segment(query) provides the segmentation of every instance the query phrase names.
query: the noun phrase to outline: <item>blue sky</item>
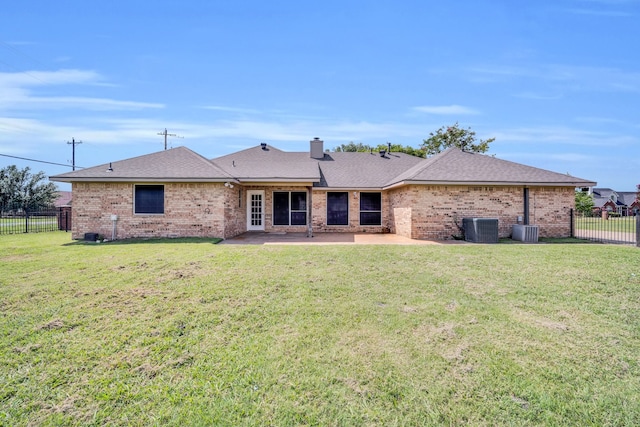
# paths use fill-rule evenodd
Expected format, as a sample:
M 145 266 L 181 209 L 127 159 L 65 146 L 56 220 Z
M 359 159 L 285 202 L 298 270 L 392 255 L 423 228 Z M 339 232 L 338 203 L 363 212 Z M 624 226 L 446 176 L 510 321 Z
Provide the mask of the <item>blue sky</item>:
M 633 192 L 640 179 L 640 0 L 545 0 L 518 3 L 512 0 L 392 1 L 162 1 L 40 1 L 5 2 L 0 19 L 0 154 L 71 164 L 71 138 L 84 142 L 76 147 L 76 165 L 86 167 L 162 150 L 165 141 L 157 134 L 165 129 L 184 138 L 169 138 L 169 146 L 185 145 L 209 159 L 265 142 L 287 151 L 307 151 L 310 138 L 321 137 L 329 149 L 351 141 L 372 145 L 389 142 L 417 146 L 438 128 L 457 122 L 483 139 L 495 137 L 489 153 L 505 159 L 597 181 L 598 186 Z M 14 164 L 51 175 L 68 171 L 69 167 L 29 162 L 0 155 L 0 167 Z

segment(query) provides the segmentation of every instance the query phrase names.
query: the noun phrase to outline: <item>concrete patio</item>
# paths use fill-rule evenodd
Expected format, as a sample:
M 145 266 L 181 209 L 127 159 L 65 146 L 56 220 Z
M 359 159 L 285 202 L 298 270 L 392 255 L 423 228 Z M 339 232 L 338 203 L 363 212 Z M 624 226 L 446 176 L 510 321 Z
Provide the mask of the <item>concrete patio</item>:
M 384 234 L 352 233 L 317 233 L 312 237 L 307 237 L 307 233 L 278 233 L 256 232 L 247 232 L 235 237 L 224 240 L 220 244 L 274 245 L 328 245 L 361 244 L 377 245 L 384 244 L 409 245 L 430 245 L 453 244 L 464 244 L 467 242 L 454 240 L 440 241 L 432 241 L 412 239 L 388 233 Z

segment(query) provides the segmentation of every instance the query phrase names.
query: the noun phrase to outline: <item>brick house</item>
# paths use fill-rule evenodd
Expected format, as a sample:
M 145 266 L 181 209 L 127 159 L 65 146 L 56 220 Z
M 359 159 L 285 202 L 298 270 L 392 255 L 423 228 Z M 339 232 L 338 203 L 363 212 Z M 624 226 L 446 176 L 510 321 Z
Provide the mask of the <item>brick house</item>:
M 395 152 L 324 152 L 323 141 L 317 138 L 310 142 L 310 150 L 305 152 L 285 152 L 265 144 L 214 159 L 207 159 L 184 147 L 177 148 L 50 177 L 52 181 L 72 182 L 73 201 L 73 239 L 90 232 L 111 236 L 115 225 L 116 238 L 201 236 L 229 238 L 248 231 L 281 232 L 346 232 L 395 233 L 409 238 L 443 240 L 459 234 L 463 217 L 499 218 L 499 237 L 508 237 L 514 224 L 538 224 L 542 238 L 570 236 L 570 209 L 574 207 L 574 188 L 594 186 L 595 182 L 453 148 L 426 159 Z
M 599 215 L 604 211 L 611 213 L 616 213 L 622 216 L 636 216 L 640 210 L 640 200 L 638 197 L 638 192 L 622 192 L 613 190 L 609 188 L 591 188 L 590 191 L 594 200 L 594 206 L 593 210 L 595 214 Z

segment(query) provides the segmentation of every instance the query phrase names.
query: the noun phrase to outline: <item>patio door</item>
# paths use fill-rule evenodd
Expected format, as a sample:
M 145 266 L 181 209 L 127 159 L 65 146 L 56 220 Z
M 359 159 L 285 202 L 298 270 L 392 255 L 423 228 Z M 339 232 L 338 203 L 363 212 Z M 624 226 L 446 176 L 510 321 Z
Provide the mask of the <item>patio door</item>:
M 265 228 L 264 223 L 264 190 L 249 190 L 247 193 L 247 231 L 264 231 Z

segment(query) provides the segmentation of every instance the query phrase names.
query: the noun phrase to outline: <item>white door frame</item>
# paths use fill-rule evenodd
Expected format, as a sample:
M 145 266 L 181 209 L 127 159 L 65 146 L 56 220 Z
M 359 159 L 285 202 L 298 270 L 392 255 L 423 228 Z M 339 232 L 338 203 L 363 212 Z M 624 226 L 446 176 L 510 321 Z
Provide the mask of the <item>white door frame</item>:
M 247 210 L 247 231 L 265 231 L 265 194 L 264 190 L 247 190 L 247 200 L 246 204 Z

